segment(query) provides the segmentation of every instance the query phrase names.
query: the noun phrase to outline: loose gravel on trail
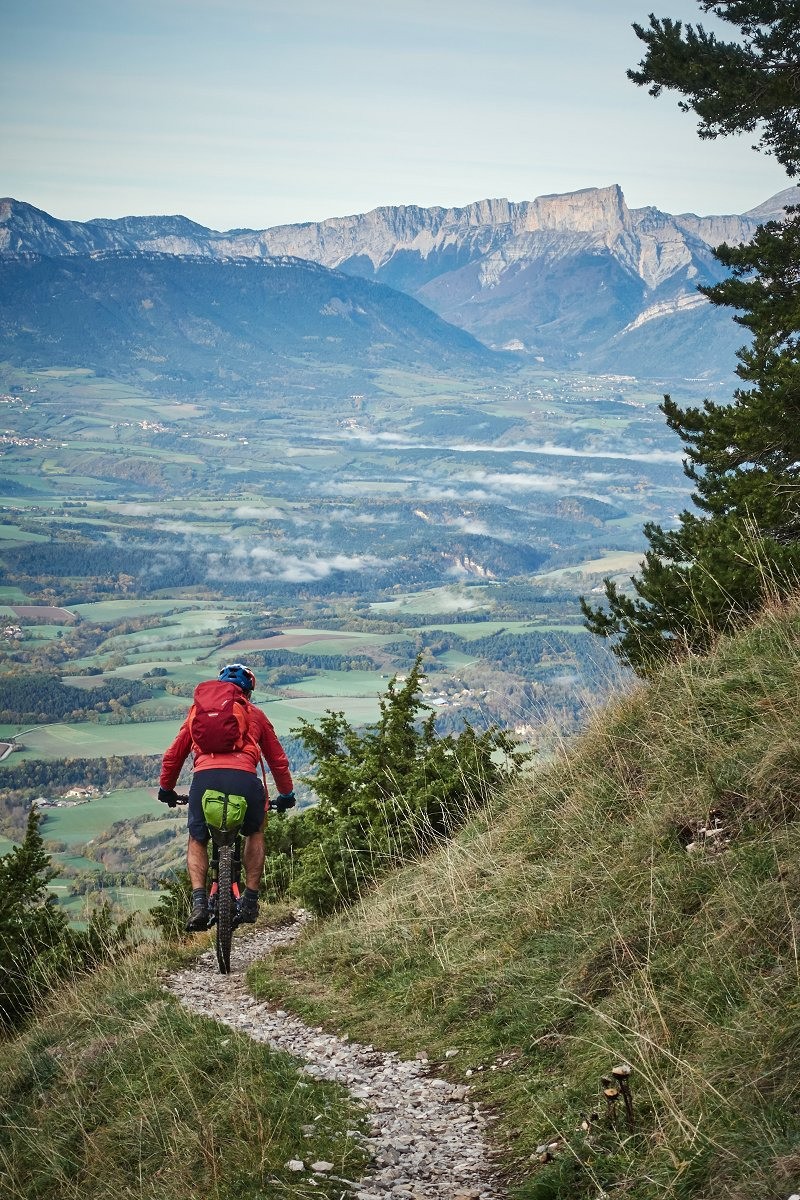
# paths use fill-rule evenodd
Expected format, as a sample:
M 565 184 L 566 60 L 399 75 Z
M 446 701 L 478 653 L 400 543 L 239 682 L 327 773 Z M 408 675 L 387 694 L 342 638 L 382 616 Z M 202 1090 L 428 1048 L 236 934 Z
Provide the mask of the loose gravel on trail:
M 212 1018 L 248 1036 L 305 1061 L 304 1072 L 310 1076 L 344 1084 L 367 1111 L 371 1131 L 365 1142 L 372 1164 L 360 1181 L 341 1180 L 343 1196 L 366 1200 L 499 1200 L 506 1193 L 493 1178 L 485 1142 L 486 1120 L 469 1096 L 469 1088 L 432 1076 L 425 1061 L 408 1061 L 307 1025 L 295 1016 L 253 998 L 243 983 L 248 964 L 297 939 L 305 913 L 298 922 L 285 928 L 235 936 L 230 976 L 219 975 L 214 950 L 204 953 L 191 967 L 171 974 L 164 984 L 190 1011 Z M 333 1171 L 332 1164 L 302 1159 L 302 1131 L 298 1131 L 298 1156 L 286 1166 L 295 1171 L 320 1175 Z

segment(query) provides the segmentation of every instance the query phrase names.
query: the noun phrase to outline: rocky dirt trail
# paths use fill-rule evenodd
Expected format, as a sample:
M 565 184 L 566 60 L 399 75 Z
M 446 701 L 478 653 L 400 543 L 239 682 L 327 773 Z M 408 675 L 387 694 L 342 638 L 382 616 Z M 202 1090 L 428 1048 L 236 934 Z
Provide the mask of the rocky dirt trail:
M 494 1178 L 485 1141 L 487 1120 L 469 1097 L 469 1089 L 433 1076 L 425 1060 L 408 1061 L 307 1025 L 293 1015 L 255 999 L 244 986 L 244 973 L 251 962 L 298 938 L 304 914 L 294 925 L 235 936 L 230 976 L 219 975 L 213 950 L 203 954 L 191 967 L 171 974 L 164 984 L 191 1011 L 212 1018 L 247 1036 L 304 1060 L 307 1075 L 344 1084 L 367 1111 L 371 1130 L 365 1141 L 372 1164 L 360 1181 L 341 1180 L 342 1196 L 362 1200 L 500 1200 L 506 1193 Z M 303 1159 L 299 1156 L 288 1165 L 292 1171 L 333 1177 L 333 1164 Z

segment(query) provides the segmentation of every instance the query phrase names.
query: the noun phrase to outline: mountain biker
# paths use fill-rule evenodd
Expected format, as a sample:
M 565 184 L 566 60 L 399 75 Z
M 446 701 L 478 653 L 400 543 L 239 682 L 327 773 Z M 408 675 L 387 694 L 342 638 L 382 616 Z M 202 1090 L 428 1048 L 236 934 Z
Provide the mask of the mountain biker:
M 258 916 L 258 892 L 265 856 L 263 833 L 268 797 L 256 771 L 263 755 L 280 794 L 268 805 L 281 813 L 295 804 L 293 783 L 286 755 L 270 721 L 260 709 L 249 703 L 256 681 L 254 673 L 241 663 L 231 663 L 219 670 L 218 681 L 236 684 L 246 699 L 247 735 L 241 749 L 225 753 L 208 754 L 193 745 L 188 716 L 174 741 L 163 756 L 158 800 L 174 806 L 178 799 L 174 789 L 184 763 L 191 752 L 194 756 L 194 772 L 188 796 L 188 833 L 187 866 L 192 888 L 192 911 L 185 928 L 190 932 L 206 930 L 209 917 L 206 885 L 209 831 L 202 812 L 202 796 L 207 789 L 246 797 L 247 810 L 242 832 L 245 838 L 242 858 L 246 884 L 239 908 L 240 920 L 252 923 Z

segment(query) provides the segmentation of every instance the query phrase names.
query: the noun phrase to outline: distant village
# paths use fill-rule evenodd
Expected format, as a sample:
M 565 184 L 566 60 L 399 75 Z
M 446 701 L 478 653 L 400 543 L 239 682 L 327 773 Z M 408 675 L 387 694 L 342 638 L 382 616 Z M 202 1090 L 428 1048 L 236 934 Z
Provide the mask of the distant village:
M 75 787 L 66 792 L 63 797 L 51 799 L 43 796 L 35 798 L 32 802 L 32 807 L 38 810 L 45 810 L 51 808 L 69 808 L 87 803 L 101 795 L 100 789 L 91 786 L 87 787 Z

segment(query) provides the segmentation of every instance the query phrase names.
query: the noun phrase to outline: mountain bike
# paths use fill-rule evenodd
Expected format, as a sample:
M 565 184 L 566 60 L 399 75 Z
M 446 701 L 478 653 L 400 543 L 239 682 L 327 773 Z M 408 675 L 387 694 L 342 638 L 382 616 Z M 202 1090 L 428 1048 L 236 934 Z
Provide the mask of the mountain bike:
M 230 957 L 233 930 L 240 924 L 242 841 L 241 829 L 246 813 L 246 799 L 242 797 L 207 789 L 201 800 L 204 816 L 211 836 L 212 848 L 210 867 L 211 871 L 211 886 L 208 897 L 209 915 L 208 928 L 216 927 L 215 948 L 220 974 L 230 974 Z M 178 796 L 177 804 L 188 805 L 188 796 Z
M 241 828 L 246 810 L 246 802 L 243 797 L 229 796 L 223 793 L 207 793 L 202 797 L 203 809 L 212 839 L 211 874 L 211 886 L 209 894 L 209 928 L 216 926 L 215 948 L 220 974 L 230 974 L 230 956 L 233 931 L 240 922 L 239 906 L 241 898 L 241 855 L 242 845 Z M 210 795 L 221 798 L 221 826 L 213 824 L 206 807 L 206 797 Z M 241 801 L 241 810 L 236 806 L 235 801 Z

